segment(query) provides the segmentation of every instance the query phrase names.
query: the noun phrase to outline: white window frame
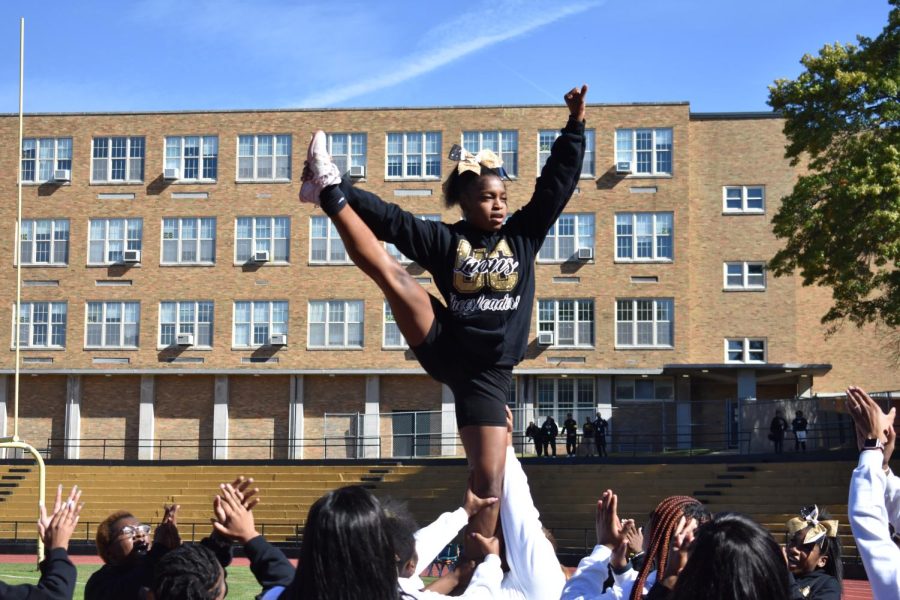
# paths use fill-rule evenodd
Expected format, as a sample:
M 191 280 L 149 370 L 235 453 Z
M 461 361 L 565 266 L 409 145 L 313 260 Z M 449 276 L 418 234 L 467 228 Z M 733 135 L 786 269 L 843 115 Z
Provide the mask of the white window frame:
M 563 435 L 562 426 L 565 415 L 570 412 L 580 428 L 586 416 L 593 418 L 597 411 L 597 391 L 594 377 L 537 377 L 535 384 L 535 395 L 534 410 L 537 418 L 536 424 L 540 427 L 547 416 L 553 416 L 560 428 L 560 434 Z M 560 388 L 564 385 L 572 385 L 572 401 L 570 406 L 568 402 L 560 403 Z M 549 407 L 543 400 L 543 394 L 548 391 L 552 393 L 552 402 Z M 590 397 L 589 401 L 581 399 L 582 393 Z
M 348 172 L 351 166 L 361 166 L 367 169 L 367 133 L 361 132 L 335 132 L 333 133 L 327 133 L 327 150 L 333 161 L 338 167 L 340 173 L 344 173 Z M 334 147 L 335 138 L 344 138 L 344 146 L 348 152 L 335 152 Z
M 72 170 L 73 141 L 71 137 L 61 137 L 57 138 L 23 138 L 22 153 L 20 164 L 20 171 L 23 184 L 38 184 L 53 181 L 53 171 L 58 170 Z M 41 177 L 41 161 L 51 161 L 51 166 L 47 177 Z M 26 170 L 25 165 L 26 161 L 33 163 L 31 171 L 33 175 L 31 179 L 26 179 Z M 52 156 L 41 157 L 42 150 L 46 152 L 46 146 L 52 144 Z M 67 156 L 61 151 L 67 147 Z M 25 155 L 30 151 L 34 154 L 29 157 Z
M 87 301 L 85 307 L 85 319 L 84 348 L 91 349 L 113 348 L 118 349 L 138 349 L 140 344 L 140 302 L 134 301 Z M 107 329 L 112 323 L 108 321 L 107 313 L 113 305 L 118 305 L 121 319 L 118 323 L 120 328 L 118 344 L 106 344 Z M 91 309 L 92 305 L 100 305 L 100 324 L 101 344 L 97 345 L 88 344 L 89 334 Z M 134 328 L 135 336 L 135 345 L 125 345 L 126 329 L 130 326 Z M 128 307 L 136 308 L 135 321 L 125 321 Z
M 725 363 L 732 364 L 764 364 L 768 362 L 768 347 L 767 338 L 747 337 L 737 337 L 733 338 L 724 338 L 724 355 Z M 740 345 L 741 358 L 737 360 L 729 358 L 730 348 L 730 343 L 736 343 Z M 754 353 L 758 354 L 762 352 L 762 360 L 752 358 Z M 752 344 L 757 344 L 756 348 L 751 348 Z M 761 344 L 761 350 L 757 345 Z
M 217 135 L 177 135 L 175 136 L 166 136 L 164 140 L 163 151 L 164 168 L 177 168 L 179 175 L 178 182 L 216 183 L 218 175 L 219 141 Z M 198 138 L 199 142 L 197 177 L 189 178 L 185 176 L 185 145 L 186 139 Z M 204 173 L 207 167 L 207 161 L 211 162 L 215 173 L 215 177 L 204 177 Z M 169 155 L 170 140 L 178 140 L 177 155 Z M 212 153 L 206 154 L 207 142 L 214 147 Z
M 353 264 L 346 250 L 335 225 L 329 217 L 321 215 L 312 215 L 309 221 L 309 264 L 318 265 L 346 265 Z M 324 242 L 326 255 L 324 259 L 314 257 L 314 242 Z M 325 236 L 317 235 L 316 229 L 325 226 Z
M 552 332 L 555 336 L 551 347 L 558 348 L 590 348 L 594 346 L 596 337 L 596 326 L 595 303 L 594 299 L 588 298 L 571 299 L 567 298 L 548 298 L 538 300 L 538 308 L 536 312 L 538 333 Z M 561 323 L 566 324 L 572 323 L 574 343 L 561 344 L 559 332 Z M 573 302 L 573 320 L 561 321 L 560 316 L 560 305 L 564 302 Z M 580 327 L 583 325 L 589 325 L 590 329 L 589 340 L 581 340 Z M 552 320 L 543 318 L 545 310 L 552 310 Z M 590 316 L 590 320 L 582 319 L 584 310 Z
M 140 183 L 144 180 L 146 148 L 145 138 L 141 136 L 101 136 L 92 138 L 90 184 L 121 183 Z M 117 159 L 125 162 L 125 173 L 122 179 L 113 179 L 113 164 Z M 124 141 L 124 156 L 113 156 L 114 143 Z M 106 178 L 95 178 L 95 170 L 101 162 L 105 164 Z M 105 142 L 105 156 L 97 156 L 99 149 L 97 143 L 101 140 Z
M 194 334 L 194 343 L 192 348 L 212 348 L 215 330 L 215 315 L 214 302 L 210 300 L 163 300 L 159 303 L 158 326 L 158 335 L 157 339 L 158 349 L 164 349 L 177 345 L 177 335 L 182 334 Z M 164 305 L 174 305 L 175 317 L 173 322 L 163 321 Z M 199 332 L 201 325 L 209 325 L 209 344 L 200 343 Z M 171 343 L 165 343 L 163 339 L 163 326 L 174 326 Z M 182 319 L 182 305 L 189 305 L 193 312 L 193 318 L 189 321 Z M 201 308 L 209 314 L 209 320 L 200 321 Z
M 656 377 L 640 376 L 636 377 L 622 376 L 616 376 L 613 388 L 613 392 L 617 403 L 658 403 L 662 402 L 667 403 L 674 402 L 675 398 L 675 380 L 671 377 Z M 640 387 L 647 387 L 647 384 L 652 384 L 653 392 L 653 397 L 646 396 L 638 397 L 640 381 Z M 630 382 L 632 391 L 631 398 L 619 395 L 620 387 L 627 387 Z M 667 387 L 671 392 L 671 396 L 660 396 L 659 389 L 665 390 Z
M 651 177 L 656 176 L 669 177 L 674 174 L 674 132 L 672 127 L 663 127 L 659 128 L 618 128 L 614 134 L 615 162 L 628 162 L 631 166 L 632 173 L 628 177 Z M 638 171 L 638 159 L 637 138 L 639 133 L 646 135 L 647 131 L 651 133 L 650 166 L 650 171 Z M 659 168 L 659 157 L 662 152 L 669 152 L 669 161 L 671 168 L 667 171 Z M 658 138 L 662 132 L 667 132 L 670 144 L 668 149 L 660 149 Z M 628 147 L 620 143 L 620 132 L 630 134 Z
M 113 221 L 123 221 L 122 229 L 124 233 L 124 237 L 114 241 L 122 241 L 122 251 L 129 250 L 142 250 L 143 218 L 100 218 L 98 219 L 90 219 L 88 226 L 88 255 L 87 264 L 92 265 L 102 265 L 123 264 L 124 258 L 120 260 L 111 260 L 110 255 L 110 239 L 109 235 L 110 223 Z M 92 242 L 101 242 L 102 240 L 104 261 L 91 261 L 91 246 Z M 103 222 L 103 237 L 96 240 L 91 237 L 93 234 L 93 224 L 96 222 Z M 139 237 L 135 238 L 129 237 L 130 231 L 130 224 L 138 223 L 139 233 Z
M 585 129 L 585 151 L 580 178 L 583 179 L 593 179 L 596 175 L 596 136 L 595 129 Z M 539 130 L 537 138 L 537 173 L 540 174 L 550 155 L 553 143 L 562 134 L 561 130 L 555 129 Z
M 765 261 L 727 261 L 723 263 L 723 287 L 725 290 L 740 291 L 757 291 L 764 290 L 767 288 Z M 740 270 L 741 283 L 737 285 L 733 285 L 729 283 L 729 267 L 738 267 Z M 750 267 L 755 268 L 759 268 L 762 272 L 757 276 L 762 279 L 760 284 L 754 284 L 750 282 Z
M 402 180 L 406 179 L 417 180 L 440 180 L 442 168 L 442 131 L 393 131 L 385 133 L 385 180 Z M 401 162 L 401 175 L 391 175 L 389 171 L 390 156 L 400 156 Z M 408 159 L 412 156 L 418 156 L 420 160 L 421 174 L 410 174 L 410 163 Z M 401 136 L 401 150 L 399 154 L 390 152 L 391 136 Z M 409 142 L 412 136 L 418 136 L 421 152 L 413 153 L 408 150 Z M 436 136 L 437 140 L 438 152 L 427 152 L 429 136 Z M 428 174 L 429 156 L 436 160 L 437 174 Z
M 722 206 L 723 213 L 730 214 L 765 214 L 766 202 L 766 185 L 730 185 L 728 186 L 723 186 L 722 195 Z M 741 206 L 738 208 L 728 207 L 728 195 L 729 191 L 740 191 Z M 755 196 L 751 198 L 751 194 L 750 190 L 756 190 L 760 190 L 760 197 L 761 207 L 757 208 L 748 206 L 750 199 L 756 200 Z
M 235 174 L 236 182 L 287 182 L 291 181 L 292 163 L 292 134 L 248 134 L 237 135 Z M 263 157 L 270 160 L 271 177 L 263 177 L 259 175 L 260 161 Z M 271 154 L 261 156 L 259 152 L 261 138 L 270 138 Z M 241 176 L 242 161 L 249 159 L 252 176 Z M 242 138 L 248 138 L 251 143 L 251 155 L 243 154 Z M 287 175 L 279 176 L 279 163 L 282 168 L 281 172 Z M 286 139 L 286 150 L 283 146 Z
M 215 264 L 216 253 L 217 223 L 215 217 L 163 217 L 161 221 L 160 265 L 210 265 Z M 184 226 L 187 221 L 195 221 L 196 237 L 186 242 L 183 235 Z M 166 260 L 166 242 L 174 242 L 177 260 L 173 261 Z M 191 261 L 182 259 L 184 248 L 190 245 L 194 245 L 196 260 Z M 211 242 L 211 257 L 208 261 L 202 259 L 203 242 Z M 166 238 L 167 221 L 174 221 L 175 229 L 174 237 Z M 212 229 L 212 236 L 204 236 L 204 225 L 211 225 Z
M 269 263 L 280 264 L 288 264 L 290 260 L 291 226 L 291 220 L 289 216 L 281 215 L 273 216 L 240 216 L 235 218 L 235 234 L 234 265 L 241 265 L 253 262 L 253 256 L 257 251 L 266 250 L 270 252 Z M 257 237 L 257 222 L 263 219 L 269 219 L 269 237 Z M 239 223 L 243 219 L 250 219 L 250 237 L 238 237 Z M 249 240 L 250 246 L 250 252 L 248 257 L 242 260 L 239 255 L 239 244 L 240 240 Z M 284 219 L 286 223 L 286 237 L 276 237 L 276 219 Z M 277 240 L 285 240 L 284 244 L 286 255 L 282 258 L 276 257 L 275 248 Z
M 489 147 L 502 161 L 503 167 L 512 180 L 518 177 L 519 139 L 519 134 L 517 130 L 468 130 L 461 133 L 460 144 L 467 152 L 477 153 L 485 148 L 485 137 L 496 136 L 496 147 Z M 504 150 L 504 144 L 508 144 L 513 148 Z
M 615 301 L 614 309 L 615 313 L 615 349 L 673 349 L 675 332 L 674 298 L 620 298 Z M 651 323 L 652 331 L 652 341 L 648 343 L 639 343 L 639 323 Z M 639 302 L 649 302 L 652 316 L 651 320 L 643 319 L 638 320 Z M 620 325 L 630 324 L 631 343 L 622 342 L 619 335 Z M 668 322 L 670 343 L 660 343 L 659 326 Z M 630 303 L 631 320 L 620 320 L 620 304 Z M 663 303 L 668 303 L 668 320 L 659 318 L 660 308 Z
M 67 302 L 21 302 L 21 311 L 18 328 L 16 322 L 16 305 L 12 304 L 12 318 L 13 322 L 12 339 L 12 349 L 21 341 L 23 327 L 27 330 L 27 341 L 21 345 L 21 349 L 64 349 L 66 345 L 67 311 Z M 46 343 L 42 344 L 35 343 L 35 325 L 42 325 L 46 327 L 45 335 Z M 34 319 L 35 309 L 38 305 L 45 306 L 46 321 L 36 323 Z M 61 328 L 62 344 L 53 343 L 54 333 L 58 333 Z M 62 321 L 54 321 L 54 317 L 61 316 Z
M 269 341 L 272 335 L 282 334 L 287 336 L 290 317 L 288 300 L 234 300 L 233 305 L 232 328 L 232 349 L 247 349 L 258 348 L 269 345 Z M 246 323 L 248 327 L 248 344 L 238 344 L 237 327 Z M 249 304 L 249 321 L 238 322 L 238 304 Z M 257 327 L 266 327 L 265 342 L 257 342 Z M 265 321 L 256 319 L 258 307 L 262 309 L 264 304 L 267 317 Z M 284 322 L 275 320 L 276 309 L 284 313 Z
M 364 347 L 365 341 L 365 305 L 363 300 L 347 300 L 336 299 L 332 300 L 309 300 L 308 305 L 308 313 L 307 348 L 312 349 L 359 349 Z M 345 341 L 341 344 L 332 344 L 330 338 L 330 325 L 343 324 L 342 338 Z M 324 345 L 313 345 L 312 327 L 322 325 L 324 329 Z M 349 333 L 350 325 L 358 325 L 360 332 L 360 344 L 349 344 Z M 342 304 L 343 320 L 332 320 L 332 314 L 331 309 L 337 304 Z M 320 306 L 324 305 L 324 321 L 313 320 L 314 306 Z M 360 321 L 349 321 L 350 305 L 354 305 L 360 317 Z
M 400 252 L 394 244 L 385 241 L 384 245 L 389 255 L 391 256 L 401 264 L 407 265 L 413 263 L 413 261 Z M 428 221 L 441 222 L 441 214 L 417 214 L 416 217 L 422 220 Z
M 675 251 L 674 246 L 674 213 L 666 211 L 658 212 L 621 212 L 615 213 L 613 221 L 614 262 L 629 263 L 649 262 L 668 263 L 674 262 Z M 650 215 L 652 232 L 650 235 L 652 252 L 650 257 L 637 257 L 639 237 L 647 237 L 638 235 L 638 216 Z M 631 239 L 631 257 L 619 257 L 619 240 L 626 237 Z M 660 240 L 666 237 L 670 239 L 671 257 L 660 256 Z M 668 215 L 671 226 L 669 233 L 665 235 L 660 232 L 660 225 L 658 217 L 662 215 Z M 630 217 L 630 234 L 619 234 L 619 217 Z
M 408 349 L 409 345 L 399 328 L 393 316 L 392 310 L 386 299 L 383 304 L 383 330 L 382 345 L 383 349 Z M 399 343 L 390 343 L 388 333 L 389 329 L 396 329 L 396 337 L 399 337 Z
M 26 219 L 22 221 L 23 226 L 18 236 L 19 244 L 16 250 L 23 266 L 63 266 L 68 265 L 70 233 L 70 224 L 68 219 Z M 50 233 L 50 240 L 40 240 L 41 243 L 49 243 L 49 261 L 36 261 L 38 243 L 37 236 L 37 230 L 40 223 L 49 223 Z M 55 260 L 57 254 L 60 249 L 62 245 L 61 253 L 65 256 L 63 261 Z M 31 232 L 29 240 L 23 239 L 26 234 L 24 233 L 29 227 Z M 28 243 L 31 252 L 25 252 L 23 248 Z M 64 238 L 57 239 L 58 234 L 64 234 Z
M 595 236 L 596 232 L 595 221 L 595 213 L 562 213 L 549 230 L 541 247 L 538 252 L 536 260 L 541 263 L 561 263 L 576 259 L 579 250 L 585 248 L 595 249 Z M 559 232 L 559 222 L 564 219 L 573 219 L 573 235 L 564 237 L 573 239 L 573 252 L 567 256 L 561 256 L 559 245 L 560 237 Z M 543 257 L 542 253 L 547 248 L 552 248 L 552 257 Z M 582 225 L 590 230 L 589 234 L 581 232 Z M 589 235 L 590 243 L 582 243 Z

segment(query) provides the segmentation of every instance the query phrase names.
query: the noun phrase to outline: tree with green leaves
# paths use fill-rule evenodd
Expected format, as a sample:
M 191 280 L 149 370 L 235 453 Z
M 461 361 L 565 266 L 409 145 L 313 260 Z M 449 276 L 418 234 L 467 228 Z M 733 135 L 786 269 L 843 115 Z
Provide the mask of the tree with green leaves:
M 778 80 L 770 87 L 769 104 L 785 116 L 786 157 L 806 168 L 772 220 L 775 236 L 787 240 L 785 247 L 776 253 L 768 266 L 777 277 L 799 271 L 805 285 L 820 285 L 832 288 L 834 304 L 821 320 L 834 326 L 847 319 L 859 326 L 878 321 L 892 328 L 900 327 L 900 0 L 888 0 L 891 7 L 886 28 L 874 39 L 858 36 L 858 44 L 825 45 L 817 56 L 805 55 L 800 61 L 806 69 L 796 80 Z

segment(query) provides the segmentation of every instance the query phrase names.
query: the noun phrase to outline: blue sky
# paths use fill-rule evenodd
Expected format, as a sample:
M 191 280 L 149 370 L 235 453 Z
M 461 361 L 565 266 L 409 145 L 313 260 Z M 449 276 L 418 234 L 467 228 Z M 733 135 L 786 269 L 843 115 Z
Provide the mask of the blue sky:
M 692 111 L 766 111 L 767 86 L 776 78 L 797 76 L 803 53 L 814 53 L 826 43 L 855 41 L 856 33 L 875 37 L 886 23 L 889 6 L 886 0 L 497 0 L 440 1 L 416 0 L 315 1 L 297 0 L 69 0 L 5 1 L 0 9 L 0 112 L 18 111 L 18 17 L 26 17 L 26 112 L 477 105 L 557 103 L 566 90 L 583 81 L 591 85 L 590 102 L 690 101 Z

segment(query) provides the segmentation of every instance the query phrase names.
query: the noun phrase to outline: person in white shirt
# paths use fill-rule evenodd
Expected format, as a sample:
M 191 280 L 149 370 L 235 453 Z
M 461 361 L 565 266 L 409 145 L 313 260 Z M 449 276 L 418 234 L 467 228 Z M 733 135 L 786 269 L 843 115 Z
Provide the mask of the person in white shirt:
M 851 477 L 848 505 L 848 516 L 857 547 L 871 586 L 874 600 L 900 599 L 900 550 L 891 539 L 888 524 L 900 525 L 900 486 L 897 477 L 893 475 L 888 464 L 896 442 L 894 423 L 896 412 L 895 407 L 887 414 L 860 388 L 852 386 L 847 390 L 847 406 L 855 424 L 860 455 L 858 465 Z

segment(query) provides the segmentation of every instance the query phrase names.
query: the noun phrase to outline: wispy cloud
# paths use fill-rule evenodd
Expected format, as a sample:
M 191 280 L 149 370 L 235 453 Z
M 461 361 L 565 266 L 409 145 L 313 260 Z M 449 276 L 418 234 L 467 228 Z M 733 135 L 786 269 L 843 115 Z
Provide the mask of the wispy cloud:
M 602 4 L 602 0 L 562 3 L 549 3 L 544 1 L 510 0 L 503 2 L 495 3 L 489 8 L 478 7 L 424 33 L 422 39 L 427 41 L 411 54 L 384 66 L 374 75 L 354 83 L 338 85 L 309 95 L 296 102 L 294 106 L 309 107 L 327 107 L 369 93 L 392 86 L 433 71 L 452 62 L 500 43 L 522 36 L 554 22 L 588 10 Z

